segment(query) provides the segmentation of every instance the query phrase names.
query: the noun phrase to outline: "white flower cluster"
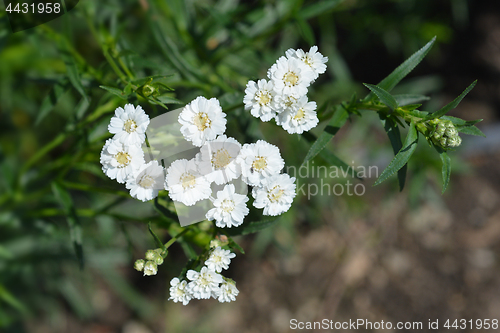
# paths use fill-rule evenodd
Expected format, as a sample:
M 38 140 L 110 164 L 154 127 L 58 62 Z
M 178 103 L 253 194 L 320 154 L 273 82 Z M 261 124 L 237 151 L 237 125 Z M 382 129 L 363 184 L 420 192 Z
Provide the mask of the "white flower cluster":
M 125 183 L 126 188 L 130 191 L 130 195 L 135 198 L 143 201 L 147 201 L 155 198 L 162 187 L 164 175 L 164 168 L 155 160 L 146 163 L 144 157 L 144 153 L 141 147 L 145 140 L 145 133 L 150 121 L 148 116 L 140 106 L 135 107 L 131 104 L 126 104 L 124 108 L 118 107 L 115 111 L 115 116 L 111 118 L 108 128 L 109 132 L 114 134 L 113 138 L 107 140 L 101 152 L 100 160 L 103 172 L 112 179 L 116 179 L 120 183 Z
M 280 57 L 267 73 L 269 81 L 262 79 L 256 82 L 249 81 L 246 87 L 244 99 L 245 109 L 250 111 L 253 116 L 266 122 L 274 118 L 277 124 L 281 126 L 290 134 L 296 133 L 300 134 L 317 126 L 319 121 L 316 112 L 316 102 L 308 102 L 307 93 L 309 85 L 315 81 L 320 75 L 326 71 L 326 63 L 329 59 L 318 52 L 317 46 L 312 46 L 308 53 L 301 50 L 288 49 L 285 56 Z
M 182 302 L 186 306 L 191 299 L 205 299 L 214 298 L 221 302 L 228 302 L 235 301 L 236 297 L 239 293 L 234 281 L 224 277 L 220 274 L 223 269 L 228 269 L 231 259 L 235 257 L 235 254 L 218 246 L 211 250 L 209 258 L 205 261 L 205 265 L 201 268 L 200 272 L 193 270 L 189 270 L 186 275 L 187 279 L 182 281 L 177 278 L 173 278 L 170 282 L 171 283 L 169 300 L 173 300 L 175 303 Z
M 191 160 L 181 159 L 174 161 L 167 169 L 165 185 L 172 200 L 191 206 L 202 200 L 210 199 L 212 206 L 207 212 L 205 216 L 208 220 L 215 220 L 216 226 L 221 227 L 236 227 L 242 224 L 245 216 L 250 212 L 246 204 L 249 199 L 246 195 L 237 193 L 237 189 L 232 182 L 240 177 L 246 184 L 254 186 L 252 194 L 255 199 L 254 206 L 260 209 L 264 209 L 264 215 L 270 215 L 275 216 L 287 211 L 290 207 L 295 194 L 295 178 L 280 173 L 285 165 L 278 147 L 261 140 L 256 143 L 242 145 L 235 139 L 224 135 L 226 124 L 225 115 L 217 99 L 213 98 L 209 100 L 200 96 L 187 105 L 179 115 L 178 121 L 182 126 L 180 130 L 186 140 L 192 142 L 195 146 L 200 147 L 200 151 Z M 212 191 L 212 183 L 218 184 L 221 189 Z

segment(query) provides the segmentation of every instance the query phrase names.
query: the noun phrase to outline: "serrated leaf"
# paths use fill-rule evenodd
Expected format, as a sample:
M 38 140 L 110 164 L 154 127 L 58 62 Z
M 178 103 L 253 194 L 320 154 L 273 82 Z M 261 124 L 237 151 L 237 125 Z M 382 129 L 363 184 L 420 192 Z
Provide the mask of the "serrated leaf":
M 390 74 L 379 83 L 376 85 L 389 92 L 405 77 L 422 61 L 429 51 L 437 38 L 435 37 L 423 47 L 412 55 L 399 66 Z M 376 95 L 371 92 L 365 97 L 365 101 L 369 101 L 374 99 Z
M 321 152 L 326 146 L 338 131 L 345 123 L 349 115 L 347 110 L 341 107 L 337 107 L 337 109 L 334 113 L 330 121 L 318 138 L 312 145 L 307 154 L 304 160 L 301 165 L 301 167 L 306 165 L 308 161 L 309 161 Z
M 398 106 L 398 104 L 394 97 L 382 88 L 378 86 L 370 84 L 362 83 L 366 87 L 372 92 L 379 98 L 381 102 L 391 109 L 393 112 Z
M 458 105 L 465 96 L 473 89 L 477 82 L 477 80 L 475 80 L 472 84 L 467 87 L 457 98 L 439 110 L 426 116 L 422 121 L 425 121 L 434 119 L 439 118 L 443 116 L 451 110 L 457 107 Z
M 483 119 L 474 120 L 470 121 L 466 121 L 460 118 L 458 118 L 451 116 L 442 116 L 441 119 L 444 120 L 448 120 L 452 122 L 455 126 L 471 126 L 476 124 L 482 121 Z
M 34 125 L 38 125 L 54 108 L 62 95 L 68 90 L 69 86 L 66 81 L 62 81 L 55 84 L 50 91 L 47 96 L 43 100 Z
M 472 135 L 477 136 L 486 137 L 486 136 L 480 129 L 475 126 L 456 126 L 457 131 L 468 135 Z
M 151 224 L 151 222 L 149 222 L 148 225 L 148 229 L 154 240 L 157 247 L 162 249 L 162 250 L 166 251 L 166 249 L 162 241 L 161 240 L 152 229 Z
M 101 85 L 99 87 L 125 100 L 127 100 L 128 94 L 126 94 L 121 90 L 117 88 Z
M 393 95 L 394 98 L 400 106 L 405 106 L 413 104 L 417 104 L 426 101 L 430 100 L 430 97 L 422 95 L 414 94 L 401 94 L 397 95 Z
M 411 122 L 409 131 L 402 149 L 395 156 L 388 166 L 382 173 L 377 180 L 374 185 L 378 185 L 387 179 L 406 165 L 416 148 L 418 141 L 418 133 L 414 122 Z
M 451 174 L 451 161 L 449 157 L 445 151 L 441 149 L 438 149 L 439 154 L 442 161 L 442 170 L 443 188 L 442 193 L 444 193 L 449 183 L 450 178 Z

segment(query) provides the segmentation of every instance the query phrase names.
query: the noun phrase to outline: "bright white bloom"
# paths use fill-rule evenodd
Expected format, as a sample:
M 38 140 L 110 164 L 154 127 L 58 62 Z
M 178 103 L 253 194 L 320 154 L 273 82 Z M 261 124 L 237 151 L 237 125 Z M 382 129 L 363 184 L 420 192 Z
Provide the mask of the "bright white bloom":
M 126 104 L 124 108 L 118 107 L 115 111 L 115 116 L 111 118 L 110 124 L 108 126 L 109 133 L 115 134 L 113 138 L 118 140 L 125 145 L 141 145 L 145 140 L 145 133 L 150 121 L 148 116 L 144 111 L 141 106 L 134 107 L 132 104 Z
M 146 276 L 156 275 L 158 271 L 157 266 L 157 264 L 153 261 L 147 261 L 143 269 L 144 275 L 144 276 L 148 275 Z
M 280 95 L 291 95 L 297 98 L 306 94 L 307 92 L 307 88 L 314 79 L 314 73 L 311 68 L 298 59 L 294 58 L 288 59 L 282 55 L 277 61 L 268 71 L 268 77 L 273 81 L 275 92 Z
M 144 158 L 144 153 L 140 146 L 132 145 L 125 145 L 114 139 L 108 139 L 105 144 L 101 152 L 100 159 L 103 171 L 110 179 L 115 179 L 120 183 L 125 183 L 128 177 L 133 174 L 145 163 Z
M 135 198 L 144 202 L 154 199 L 158 194 L 159 190 L 163 188 L 163 174 L 164 169 L 155 159 L 146 164 L 144 164 L 133 175 L 129 177 L 126 183 L 126 188 L 130 190 L 130 195 Z
M 224 133 L 226 126 L 226 119 L 218 100 L 215 97 L 208 100 L 204 97 L 200 96 L 184 107 L 184 108 L 179 115 L 178 122 L 182 125 L 181 132 L 186 140 L 192 142 L 195 146 L 200 147 L 207 141 L 215 140 L 216 136 Z
M 187 286 L 189 292 L 197 299 L 209 299 L 213 295 L 218 294 L 219 288 L 219 284 L 223 282 L 223 277 L 219 274 L 214 271 L 209 269 L 205 265 L 199 273 L 193 270 L 189 270 L 186 276 L 190 281 Z
M 181 301 L 183 305 L 187 305 L 192 298 L 192 296 L 187 287 L 187 281 L 183 280 L 184 281 L 181 281 L 177 278 L 173 278 L 170 282 L 171 287 L 170 288 L 170 295 L 169 300 L 174 300 L 172 301 L 176 303 Z
M 274 86 L 272 81 L 267 82 L 265 79 L 260 79 L 257 83 L 253 81 L 249 81 L 246 86 L 244 99 L 243 101 L 245 105 L 245 110 L 250 110 L 252 116 L 259 118 L 265 122 L 272 120 L 276 113 L 274 105 L 274 99 L 276 94 L 274 91 Z
M 288 111 L 292 111 L 296 110 L 298 101 L 302 96 L 297 98 L 293 96 L 287 95 L 277 95 L 275 101 L 275 105 L 276 111 L 278 115 L 284 112 Z
M 209 258 L 205 261 L 205 265 L 211 270 L 213 270 L 219 273 L 224 269 L 227 270 L 231 261 L 237 254 L 230 252 L 232 251 L 222 249 L 221 247 L 216 247 L 211 253 Z
M 317 79 L 319 75 L 325 72 L 327 67 L 326 62 L 328 61 L 328 57 L 324 57 L 321 53 L 317 52 L 319 47 L 315 46 L 312 46 L 309 51 L 310 52 L 305 52 L 301 49 L 296 50 L 290 49 L 286 51 L 286 57 L 290 59 L 291 58 L 296 58 L 300 60 L 311 68 L 314 74 L 314 79 Z
M 239 290 L 238 290 L 233 282 L 224 281 L 221 285 L 217 294 L 218 301 L 222 303 L 225 302 L 229 302 L 234 301 L 236 300 L 236 296 L 239 294 Z
M 276 123 L 282 126 L 288 133 L 292 134 L 296 133 L 301 134 L 305 131 L 308 131 L 313 128 L 316 127 L 319 121 L 317 115 L 315 111 L 317 106 L 315 102 L 308 102 L 307 96 L 303 96 L 296 103 L 294 108 L 290 108 L 276 116 Z
M 202 147 L 196 157 L 198 168 L 201 174 L 206 176 L 209 181 L 215 181 L 216 184 L 221 185 L 239 177 L 241 174 L 241 169 L 239 165 L 236 161 L 236 158 L 239 154 L 241 148 L 241 144 L 233 138 L 220 135 L 214 141 L 206 142 Z
M 296 194 L 295 191 L 296 187 L 295 182 L 295 178 L 291 177 L 287 174 L 279 174 L 267 179 L 261 187 L 254 187 L 252 191 L 252 195 L 255 199 L 253 205 L 257 208 L 264 209 L 263 215 L 276 216 L 288 211 Z
M 280 154 L 279 148 L 263 140 L 259 140 L 257 143 L 251 144 L 245 144 L 242 149 L 238 158 L 240 164 L 242 169 L 243 180 L 248 184 L 254 186 L 259 186 L 264 179 L 271 176 L 279 173 L 284 168 L 284 161 Z
M 192 206 L 198 201 L 209 198 L 211 194 L 210 182 L 197 170 L 197 167 L 194 159 L 189 160 L 181 159 L 173 162 L 167 170 L 167 173 L 165 183 L 165 189 L 169 190 L 169 195 L 172 200 L 180 202 L 187 206 Z
M 217 192 L 217 198 L 213 200 L 214 208 L 210 209 L 206 214 L 206 218 L 209 220 L 215 220 L 217 227 L 230 227 L 234 226 L 236 227 L 242 224 L 245 216 L 249 214 L 249 209 L 247 208 L 246 203 L 249 199 L 246 195 L 235 193 L 235 187 L 232 183 L 224 186 L 223 190 Z

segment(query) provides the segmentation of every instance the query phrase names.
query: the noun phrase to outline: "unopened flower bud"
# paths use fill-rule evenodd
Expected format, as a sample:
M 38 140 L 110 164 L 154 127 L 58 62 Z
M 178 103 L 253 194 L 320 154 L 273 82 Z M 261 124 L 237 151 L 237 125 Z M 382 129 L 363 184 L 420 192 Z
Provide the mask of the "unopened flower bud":
M 450 127 L 446 129 L 445 134 L 446 136 L 450 138 L 456 136 L 457 136 L 458 133 L 456 129 L 454 128 L 456 127 Z
M 219 239 L 213 239 L 215 240 L 211 240 L 210 244 L 210 248 L 216 248 L 222 245 L 221 244 L 221 243 Z
M 144 85 L 142 89 L 142 92 L 145 97 L 147 97 L 151 95 L 155 92 L 155 88 L 152 86 L 148 85 Z
M 155 251 L 156 250 L 148 250 L 145 255 L 145 259 L 150 261 L 154 260 L 157 254 Z
M 144 266 L 144 276 L 149 275 L 147 276 L 156 275 L 158 270 L 157 268 L 157 264 L 153 261 L 147 261 L 145 265 Z
M 137 260 L 134 264 L 134 269 L 138 270 L 136 271 L 141 271 L 143 270 L 145 265 L 145 261 L 142 259 Z
M 439 142 L 442 147 L 445 148 L 447 147 L 447 139 L 446 137 L 442 137 Z
M 458 147 L 461 143 L 461 138 L 457 135 L 453 137 L 448 139 L 447 142 L 447 143 L 449 147 Z

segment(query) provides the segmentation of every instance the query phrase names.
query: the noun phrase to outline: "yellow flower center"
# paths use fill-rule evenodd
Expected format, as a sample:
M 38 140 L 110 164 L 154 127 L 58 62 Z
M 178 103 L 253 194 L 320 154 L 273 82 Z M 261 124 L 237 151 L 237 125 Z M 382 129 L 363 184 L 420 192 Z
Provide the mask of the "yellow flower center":
M 297 74 L 293 72 L 289 71 L 284 75 L 283 80 L 287 86 L 295 86 L 298 82 L 299 78 Z
M 290 107 L 295 103 L 297 99 L 291 96 L 289 96 L 286 98 L 285 105 L 286 107 Z
M 137 184 L 144 188 L 152 188 L 155 183 L 155 181 L 151 176 L 147 175 L 143 175 Z
M 296 115 L 293 118 L 293 119 L 298 120 L 300 120 L 304 118 L 305 114 L 304 110 L 302 109 L 304 108 L 299 108 L 297 111 Z
M 213 167 L 218 170 L 223 168 L 228 165 L 231 161 L 231 157 L 229 153 L 226 149 L 220 149 L 216 152 L 212 153 L 212 157 L 211 162 Z
M 285 190 L 281 189 L 278 185 L 269 191 L 268 196 L 269 200 L 274 203 L 275 202 L 276 202 L 281 198 L 284 193 L 284 191 Z
M 118 166 L 121 168 L 125 167 L 130 164 L 131 159 L 130 155 L 128 153 L 122 152 L 119 152 L 113 156 L 120 165 Z
M 193 117 L 193 122 L 197 127 L 199 131 L 203 131 L 211 125 L 211 122 L 207 114 L 203 112 L 200 112 Z
M 302 61 L 309 66 L 312 67 L 312 60 L 310 56 L 308 55 L 309 56 L 305 56 L 301 58 Z
M 253 163 L 252 164 L 252 168 L 257 171 L 260 171 L 266 168 L 267 164 L 267 159 L 261 156 L 257 156 Z
M 193 188 L 196 184 L 196 177 L 190 173 L 185 173 L 180 177 L 180 181 L 184 189 L 191 188 Z
M 229 213 L 230 212 L 234 210 L 234 200 L 224 199 L 221 204 L 221 206 L 222 210 Z
M 130 119 L 126 120 L 128 121 L 125 121 L 123 129 L 128 133 L 131 133 L 135 131 L 137 127 L 137 125 L 135 121 Z
M 257 99 L 260 106 L 268 105 L 272 98 L 270 93 L 266 90 L 267 91 L 259 91 L 257 95 Z

